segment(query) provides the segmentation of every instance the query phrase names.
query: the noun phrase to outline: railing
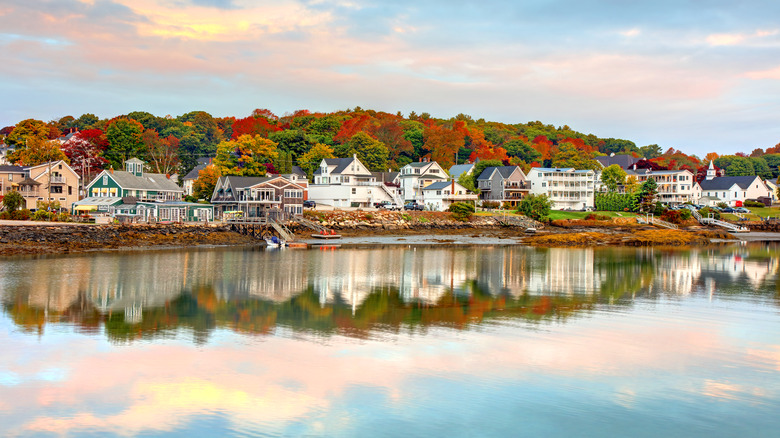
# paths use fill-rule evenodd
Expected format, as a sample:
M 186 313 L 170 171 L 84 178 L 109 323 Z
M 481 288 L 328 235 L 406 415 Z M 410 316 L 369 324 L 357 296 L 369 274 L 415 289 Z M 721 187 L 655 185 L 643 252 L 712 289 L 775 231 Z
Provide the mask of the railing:
M 676 225 L 669 222 L 665 221 L 655 218 L 652 214 L 647 214 L 646 219 L 647 223 L 670 229 L 677 229 L 680 228 Z
M 52 176 L 51 179 L 51 183 L 62 184 L 63 184 L 66 182 L 64 177 L 62 176 Z

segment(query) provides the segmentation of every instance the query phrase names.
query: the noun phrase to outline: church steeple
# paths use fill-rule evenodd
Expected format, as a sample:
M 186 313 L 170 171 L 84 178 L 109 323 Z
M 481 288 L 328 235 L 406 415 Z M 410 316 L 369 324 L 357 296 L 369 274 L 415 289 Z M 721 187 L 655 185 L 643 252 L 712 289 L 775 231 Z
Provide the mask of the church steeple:
M 706 180 L 710 180 L 714 179 L 717 175 L 716 176 L 716 171 L 712 160 L 711 160 L 707 171 Z

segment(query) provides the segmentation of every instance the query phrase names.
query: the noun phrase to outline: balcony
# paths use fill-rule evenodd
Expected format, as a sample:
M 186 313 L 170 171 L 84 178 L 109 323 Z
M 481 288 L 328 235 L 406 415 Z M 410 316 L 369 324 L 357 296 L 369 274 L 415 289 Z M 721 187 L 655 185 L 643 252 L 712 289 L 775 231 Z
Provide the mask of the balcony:
M 54 184 L 65 184 L 66 182 L 65 177 L 61 176 L 52 176 L 51 179 L 51 183 Z

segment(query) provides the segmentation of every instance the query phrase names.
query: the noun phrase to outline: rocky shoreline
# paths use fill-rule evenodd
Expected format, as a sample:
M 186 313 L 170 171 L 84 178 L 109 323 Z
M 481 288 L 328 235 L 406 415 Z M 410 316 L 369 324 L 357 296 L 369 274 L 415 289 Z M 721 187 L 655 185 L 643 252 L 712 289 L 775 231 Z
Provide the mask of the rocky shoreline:
M 638 225 L 635 221 L 619 220 L 596 223 L 589 221 L 579 224 L 575 221 L 564 226 L 547 226 L 529 221 L 522 224 L 503 224 L 488 216 L 475 216 L 469 221 L 457 221 L 447 213 L 425 212 L 336 212 L 309 214 L 307 218 L 354 240 L 374 236 L 398 236 L 398 242 L 409 236 L 468 236 L 478 241 L 482 238 L 503 243 L 545 247 L 619 246 L 666 246 L 701 245 L 735 238 L 724 231 L 708 229 L 668 230 Z M 98 225 L 56 224 L 38 225 L 21 223 L 0 226 L 0 256 L 43 254 L 62 254 L 109 250 L 217 246 L 265 245 L 262 239 L 232 231 L 229 225 L 217 223 L 206 225 Z M 299 240 L 311 240 L 312 230 L 298 223 L 289 227 Z M 539 231 L 531 236 L 525 232 L 528 226 L 538 226 Z

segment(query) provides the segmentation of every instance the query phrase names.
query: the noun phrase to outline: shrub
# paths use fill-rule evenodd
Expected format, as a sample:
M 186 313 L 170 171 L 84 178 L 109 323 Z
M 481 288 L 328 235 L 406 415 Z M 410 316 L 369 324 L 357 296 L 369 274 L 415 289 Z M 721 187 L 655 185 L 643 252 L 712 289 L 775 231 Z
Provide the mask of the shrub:
M 717 207 L 721 209 L 727 208 L 729 206 L 724 202 L 720 202 L 716 204 Z
M 756 207 L 761 208 L 766 206 L 762 203 L 757 201 L 751 200 L 747 200 L 743 202 L 743 206 L 746 207 Z
M 665 210 L 659 218 L 663 220 L 675 224 L 680 224 L 682 221 L 680 211 L 674 210 Z
M 482 203 L 482 207 L 486 209 L 496 209 L 500 207 L 500 203 L 497 201 L 483 201 Z
M 720 219 L 721 217 L 720 212 L 719 212 L 708 207 L 705 207 L 700 210 L 699 211 L 700 215 L 705 218 L 709 217 L 711 213 L 715 219 Z
M 11 219 L 14 220 L 29 220 L 31 216 L 31 214 L 30 210 L 26 209 L 21 209 L 23 210 L 18 210 L 11 212 Z
M 550 212 L 552 203 L 546 195 L 540 195 L 530 194 L 523 199 L 518 206 L 517 211 L 522 214 L 535 220 L 540 221 L 547 217 Z
M 470 203 L 460 202 L 456 202 L 450 205 L 449 210 L 452 214 L 455 219 L 462 221 L 467 221 L 475 211 L 474 205 Z
M 8 211 L 2 211 L 4 212 L 0 212 L 0 220 L 10 220 L 11 218 L 11 213 Z
M 51 220 L 52 214 L 45 210 L 36 210 L 32 215 L 32 220 L 37 221 L 47 221 Z
M 17 210 L 21 206 L 25 203 L 23 196 L 17 191 L 12 191 L 3 196 L 2 202 L 5 207 L 9 212 L 13 212 Z
M 597 214 L 591 213 L 584 218 L 585 220 L 600 221 L 611 221 L 612 218 L 606 215 Z
M 66 212 L 62 212 L 58 214 L 57 214 L 56 218 L 53 219 L 60 222 L 70 222 L 71 220 L 70 214 L 69 214 Z
M 678 210 L 680 217 L 683 221 L 686 221 L 690 219 L 692 215 L 692 211 L 686 208 L 684 209 Z
M 602 211 L 637 211 L 638 207 L 638 194 L 603 193 L 595 193 L 595 209 Z

